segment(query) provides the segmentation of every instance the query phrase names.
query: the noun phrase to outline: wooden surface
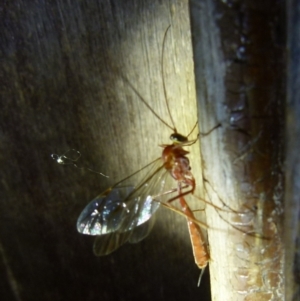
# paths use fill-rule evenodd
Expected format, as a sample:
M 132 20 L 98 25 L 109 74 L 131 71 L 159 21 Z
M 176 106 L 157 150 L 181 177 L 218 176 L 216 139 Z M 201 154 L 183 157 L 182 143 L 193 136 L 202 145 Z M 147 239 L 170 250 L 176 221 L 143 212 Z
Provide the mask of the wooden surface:
M 159 210 L 157 223 L 149 237 L 137 245 L 126 245 L 110 256 L 98 258 L 92 254 L 93 238 L 78 234 L 75 227 L 77 218 L 83 207 L 101 191 L 160 156 L 160 144 L 169 143 L 170 130 L 151 113 L 122 79 L 123 73 L 154 109 L 169 123 L 162 87 L 161 64 L 162 42 L 167 26 L 172 25 L 166 40 L 164 76 L 172 115 L 179 132 L 186 135 L 199 117 L 200 130 L 204 133 L 220 122 L 221 127 L 201 140 L 202 160 L 198 143 L 190 148 L 192 170 L 197 182 L 197 196 L 202 194 L 203 175 L 206 199 L 224 207 L 224 203 L 244 214 L 223 213 L 207 205 L 207 219 L 211 256 L 212 300 L 283 300 L 282 204 L 284 178 L 282 169 L 283 149 L 285 43 L 284 10 L 280 3 L 269 1 L 254 5 L 251 1 L 191 1 L 192 26 L 199 114 L 196 108 L 188 1 L 67 1 L 24 3 L 17 0 L 1 4 L 1 97 L 0 126 L 1 130 L 0 281 L 1 300 L 210 300 L 204 291 L 208 289 L 208 273 L 204 275 L 200 289 L 196 287 L 199 271 L 194 264 L 185 219 L 164 209 Z M 81 169 L 59 165 L 51 159 L 50 154 L 62 154 L 73 147 L 83 155 L 77 166 L 86 166 L 109 175 L 108 179 Z M 245 231 L 250 230 L 270 236 L 270 240 L 254 239 L 233 228 L 242 225 Z M 186 200 L 195 208 L 204 207 L 200 200 L 190 197 Z
M 169 143 L 170 130 L 157 120 L 122 79 L 121 74 L 125 75 L 158 113 L 169 123 L 162 87 L 161 66 L 162 40 L 167 27 L 172 25 L 166 41 L 165 61 L 166 66 L 164 75 L 172 114 L 179 132 L 186 135 L 197 120 L 188 3 L 180 1 L 166 2 L 160 1 L 39 1 L 27 3 L 17 0 L 1 3 L 1 84 L 1 176 L 0 239 L 1 269 L 0 282 L 1 300 L 187 300 L 210 299 L 206 295 L 208 275 L 204 276 L 200 290 L 196 287 L 199 271 L 194 264 L 185 219 L 163 209 L 158 213 L 158 221 L 148 239 L 136 245 L 126 245 L 110 256 L 98 258 L 92 254 L 93 238 L 78 234 L 75 227 L 77 218 L 84 206 L 104 189 L 161 155 L 159 144 Z M 70 149 L 76 149 L 83 155 L 77 166 L 85 166 L 104 173 L 108 178 L 69 166 L 61 166 L 51 159 L 50 154 L 61 154 Z M 197 182 L 201 183 L 199 144 L 192 146 L 191 163 Z M 193 200 L 196 208 L 201 207 L 201 202 Z
M 300 134 L 300 122 L 299 118 L 300 112 L 300 100 L 299 85 L 300 67 L 299 63 L 300 49 L 299 36 L 300 38 L 299 7 L 299 3 L 295 1 L 287 1 L 287 14 L 288 26 L 287 30 L 288 34 L 287 44 L 288 50 L 287 59 L 288 63 L 287 74 L 287 98 L 286 121 L 286 176 L 285 215 L 285 245 L 287 246 L 285 256 L 286 293 L 285 294 L 286 300 L 300 300 L 300 197 L 299 175 L 300 165 L 299 154 L 300 142 L 299 138 Z
M 208 205 L 206 210 L 211 259 L 210 267 L 212 300 L 284 300 L 284 276 L 283 209 L 284 181 L 283 158 L 284 145 L 285 65 L 285 28 L 284 7 L 282 3 L 271 1 L 256 2 L 250 1 L 226 1 L 194 0 L 191 8 L 192 30 L 194 38 L 195 72 L 198 99 L 200 128 L 204 131 L 218 123 L 222 126 L 210 135 L 202 139 L 201 146 L 203 160 L 206 197 L 227 212 L 216 210 Z

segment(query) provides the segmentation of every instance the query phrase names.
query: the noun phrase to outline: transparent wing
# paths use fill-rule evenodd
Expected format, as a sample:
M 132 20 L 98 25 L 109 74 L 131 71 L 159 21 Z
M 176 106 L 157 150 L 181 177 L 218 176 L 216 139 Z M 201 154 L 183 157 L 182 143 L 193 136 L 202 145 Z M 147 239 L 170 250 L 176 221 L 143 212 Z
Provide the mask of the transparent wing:
M 127 242 L 133 243 L 137 243 L 144 239 L 151 231 L 155 222 L 155 214 L 146 222 L 140 225 L 129 231 L 123 232 L 122 233 L 118 232 L 114 232 L 96 237 L 93 248 L 93 251 L 96 256 L 101 256 L 108 255 Z
M 79 233 L 90 235 L 105 235 L 111 233 L 118 233 L 118 235 L 112 236 L 113 240 L 119 241 L 118 246 L 124 240 L 117 236 L 125 232 L 129 232 L 148 221 L 158 208 L 160 203 L 156 201 L 161 201 L 165 194 L 163 193 L 166 189 L 167 178 L 170 178 L 162 163 L 160 157 L 158 159 L 149 164 L 141 170 L 121 181 L 98 196 L 84 208 L 77 221 L 77 229 Z M 138 238 L 146 235 L 140 231 L 140 235 L 136 234 L 132 241 L 138 241 Z M 137 178 L 139 178 L 139 184 L 134 187 L 133 183 L 137 183 Z M 130 238 L 126 234 L 127 240 Z
M 137 243 L 141 241 L 148 236 L 152 229 L 156 219 L 154 214 L 148 221 L 133 229 L 132 233 L 128 240 L 131 243 Z
M 93 248 L 93 251 L 96 256 L 101 256 L 108 255 L 117 249 L 121 246 L 126 242 L 127 242 L 131 234 L 131 230 L 126 232 L 121 233 L 117 232 L 114 232 L 96 237 Z
M 126 186 L 122 187 L 115 187 L 106 195 L 101 195 L 97 197 L 84 208 L 77 221 L 77 229 L 79 233 L 90 235 L 104 235 L 113 232 L 122 232 L 129 231 L 147 221 L 158 208 L 159 207 L 159 203 L 153 200 L 151 195 L 142 195 L 138 197 L 130 197 L 130 195 L 134 190 L 134 186 Z

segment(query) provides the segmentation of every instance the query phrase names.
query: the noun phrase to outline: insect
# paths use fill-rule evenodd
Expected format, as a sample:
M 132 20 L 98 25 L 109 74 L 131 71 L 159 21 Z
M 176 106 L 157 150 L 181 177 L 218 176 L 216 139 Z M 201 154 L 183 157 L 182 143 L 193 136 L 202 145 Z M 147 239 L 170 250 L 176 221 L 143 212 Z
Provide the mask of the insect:
M 163 81 L 163 89 L 169 114 L 172 122 L 172 126 L 166 123 L 151 107 L 139 93 L 126 77 L 122 76 L 124 80 L 158 119 L 171 129 L 173 133 L 170 137 L 172 143 L 160 146 L 164 149 L 161 156 L 133 174 L 112 186 L 99 195 L 84 208 L 77 220 L 77 229 L 79 233 L 96 236 L 93 250 L 95 254 L 100 256 L 109 254 L 118 248 L 126 242 L 136 243 L 145 238 L 150 232 L 154 223 L 154 214 L 161 205 L 179 212 L 169 204 L 178 199 L 182 209 L 181 213 L 186 216 L 187 220 L 196 264 L 199 268 L 204 270 L 209 260 L 209 253 L 202 232 L 192 211 L 185 200 L 185 196 L 194 193 L 196 183 L 192 173 L 188 157 L 189 152 L 182 147 L 189 146 L 195 143 L 199 139 L 189 140 L 188 138 L 196 127 L 197 123 L 189 134 L 186 137 L 178 133 L 170 112 L 165 89 L 163 61 L 161 65 L 161 70 Z M 165 42 L 170 25 L 166 31 L 163 39 L 162 54 L 162 61 L 164 52 Z M 140 179 L 137 185 L 134 185 L 136 177 Z

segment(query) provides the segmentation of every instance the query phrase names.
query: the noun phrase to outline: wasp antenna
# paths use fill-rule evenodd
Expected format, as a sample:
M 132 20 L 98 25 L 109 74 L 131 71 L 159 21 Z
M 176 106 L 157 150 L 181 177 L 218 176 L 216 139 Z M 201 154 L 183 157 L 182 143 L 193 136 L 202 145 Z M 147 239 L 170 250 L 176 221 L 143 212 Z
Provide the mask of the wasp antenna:
M 121 74 L 121 76 L 123 79 L 131 88 L 140 99 L 151 112 L 165 125 L 173 131 L 174 131 L 174 128 L 163 120 L 154 110 L 142 96 L 138 91 L 128 79 L 128 78 Z
M 163 86 L 164 95 L 168 112 L 170 118 L 172 123 L 174 132 L 177 133 L 177 129 L 176 129 L 174 121 L 171 113 L 166 90 L 166 86 L 164 76 L 164 59 L 165 43 L 167 35 L 168 32 L 171 26 L 172 25 L 169 25 L 165 32 L 163 40 L 162 50 L 161 67 L 161 74 L 162 78 Z

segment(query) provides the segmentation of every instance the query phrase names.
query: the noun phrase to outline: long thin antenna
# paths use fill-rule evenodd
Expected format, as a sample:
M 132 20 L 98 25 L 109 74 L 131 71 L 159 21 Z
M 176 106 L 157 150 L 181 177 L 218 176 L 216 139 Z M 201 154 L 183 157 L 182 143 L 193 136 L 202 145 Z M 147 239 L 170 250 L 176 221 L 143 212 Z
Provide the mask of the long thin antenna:
M 129 80 L 125 76 L 121 74 L 122 77 L 124 81 L 128 82 L 127 83 L 140 99 L 154 115 L 164 124 L 173 131 L 174 131 L 174 128 L 164 121 L 154 110 L 146 101 L 138 91 Z M 176 133 L 176 128 L 175 131 Z
M 170 110 L 167 94 L 166 90 L 166 86 L 164 78 L 164 59 L 165 43 L 167 34 L 171 26 L 172 25 L 169 25 L 165 32 L 163 40 L 162 50 L 161 65 L 161 73 L 163 85 L 164 95 L 168 112 L 170 118 L 172 123 L 174 132 L 177 133 L 177 130 L 173 119 Z

